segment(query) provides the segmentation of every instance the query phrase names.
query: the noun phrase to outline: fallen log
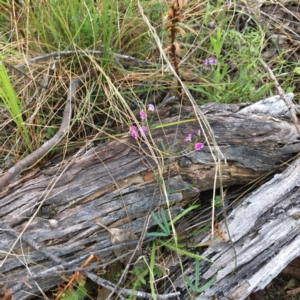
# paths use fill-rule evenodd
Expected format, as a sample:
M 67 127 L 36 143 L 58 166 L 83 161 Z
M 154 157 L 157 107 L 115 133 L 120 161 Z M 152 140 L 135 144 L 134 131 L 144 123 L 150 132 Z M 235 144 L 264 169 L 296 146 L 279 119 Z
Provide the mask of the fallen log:
M 0 197 L 0 225 L 0 248 L 3 253 L 9 253 L 9 257 L 2 258 L 0 268 L 6 288 L 11 290 L 16 300 L 28 299 L 40 289 L 47 291 L 61 281 L 60 276 L 56 275 L 38 278 L 28 277 L 29 274 L 39 274 L 45 268 L 50 268 L 57 265 L 42 253 L 31 248 L 24 250 L 22 240 L 29 238 L 57 257 L 63 257 L 67 262 L 74 261 L 71 267 L 78 267 L 87 255 L 111 247 L 110 234 L 98 224 L 127 230 L 138 235 L 152 226 L 154 222 L 148 219 L 149 212 L 167 205 L 165 194 L 160 192 L 159 174 L 153 158 L 145 145 L 129 137 L 125 137 L 118 140 L 111 140 L 93 147 L 80 156 L 74 156 L 56 165 L 34 170 L 2 191 Z M 272 170 L 276 169 L 300 151 L 300 143 L 295 127 L 289 119 L 289 113 L 280 97 L 274 97 L 252 105 L 239 104 L 231 105 L 208 104 L 201 107 L 212 128 L 219 146 L 226 160 L 221 161 L 222 185 L 226 186 L 245 184 Z M 168 199 L 172 215 L 177 215 L 185 205 L 192 202 L 199 194 L 192 183 L 195 178 L 201 177 L 196 187 L 202 192 L 214 188 L 214 179 L 216 172 L 216 165 L 207 144 L 201 151 L 184 151 L 189 146 L 184 137 L 200 128 L 196 120 L 188 122 L 157 129 L 151 131 L 151 140 L 156 153 L 164 162 L 164 177 L 168 190 Z M 170 124 L 178 119 L 179 110 L 169 107 L 159 111 L 159 119 Z M 180 111 L 181 120 L 193 118 L 193 108 L 183 106 Z M 113 251 L 101 251 L 101 259 L 104 263 L 114 258 Z M 10 228 L 22 234 L 22 239 L 16 239 L 10 232 Z M 214 274 L 211 270 L 205 278 Z M 26 284 L 18 284 L 22 278 Z M 259 285 L 252 287 L 253 291 Z M 234 236 L 235 241 L 240 241 Z
M 227 226 L 222 222 L 220 228 L 223 232 L 230 231 L 225 236 L 226 241 L 219 240 L 208 247 L 201 255 L 212 260 L 213 264 L 205 263 L 201 264 L 199 287 L 215 276 L 215 283 L 208 289 L 194 299 L 208 299 L 241 300 L 245 299 L 252 293 L 263 289 L 293 260 L 299 256 L 300 234 L 299 230 L 300 224 L 300 158 L 297 158 L 282 174 L 277 174 L 269 181 L 234 205 L 227 213 Z M 175 286 L 177 291 L 181 292 L 183 299 L 188 296 L 181 271 L 174 273 L 171 278 L 173 286 L 163 287 L 166 294 Z M 191 282 L 195 282 L 195 265 L 189 261 L 184 266 L 184 276 L 188 277 Z M 205 244 L 208 240 L 208 235 L 204 238 L 195 238 L 192 242 L 197 245 Z
M 214 245 L 204 253 L 205 257 L 210 257 L 215 263 L 203 274 L 203 278 L 208 278 L 217 273 L 217 283 L 198 298 L 203 300 L 205 296 L 214 295 L 221 299 L 244 299 L 253 292 L 263 289 L 295 258 L 299 256 L 300 234 L 299 230 L 300 222 L 300 159 L 298 158 L 281 174 L 276 174 L 274 178 L 255 191 L 235 207 L 228 218 L 228 227 L 235 250 L 236 257 L 229 242 L 222 244 L 218 243 Z

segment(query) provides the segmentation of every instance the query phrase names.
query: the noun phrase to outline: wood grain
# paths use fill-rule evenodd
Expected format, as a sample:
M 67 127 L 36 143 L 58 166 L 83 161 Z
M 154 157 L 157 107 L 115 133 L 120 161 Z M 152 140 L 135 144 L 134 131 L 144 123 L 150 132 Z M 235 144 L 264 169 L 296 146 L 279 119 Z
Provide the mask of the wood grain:
M 155 177 L 146 175 L 152 173 L 157 176 L 157 168 L 145 145 L 129 137 L 125 137 L 119 140 L 112 140 L 92 148 L 81 156 L 69 158 L 61 164 L 39 170 L 25 180 L 17 182 L 0 196 L 0 249 L 5 252 L 10 250 L 15 238 L 1 228 L 1 223 L 9 225 L 19 233 L 27 226 L 24 237 L 28 236 L 59 257 L 71 261 L 111 246 L 109 234 L 95 222 L 128 230 L 139 235 L 147 224 L 148 228 L 154 225 L 153 221 L 147 222 L 147 216 L 150 210 L 166 206 L 166 200 Z M 300 144 L 295 127 L 287 117 L 288 113 L 278 115 L 259 110 L 249 113 L 249 104 L 225 105 L 209 104 L 201 107 L 212 127 L 218 144 L 226 159 L 222 164 L 222 180 L 224 186 L 247 183 L 270 171 L 274 170 L 300 151 Z M 260 251 L 256 244 L 263 242 L 269 254 L 262 257 L 264 261 L 277 251 L 270 246 L 270 239 L 278 242 L 279 249 L 296 250 L 293 246 L 298 240 L 297 231 L 294 227 L 297 221 L 287 216 L 282 219 L 275 216 L 276 222 L 268 221 L 273 209 L 286 208 L 292 200 L 293 188 L 284 181 L 279 181 L 287 175 L 277 175 L 269 193 L 273 194 L 273 201 L 266 193 L 259 199 L 261 206 L 253 206 L 247 203 L 238 207 L 230 224 L 233 240 L 237 244 L 239 259 L 242 259 L 246 244 L 253 258 L 255 247 Z M 215 165 L 207 145 L 199 152 L 187 151 L 186 136 L 199 128 L 195 121 L 151 131 L 153 145 L 162 151 L 161 142 L 166 146 L 177 143 L 172 152 L 186 151 L 180 155 L 164 154 L 165 178 L 168 188 L 172 216 L 176 215 L 199 194 L 191 185 L 196 176 L 201 176 L 198 188 L 203 191 L 212 189 L 214 184 Z M 14 248 L 14 253 L 18 253 L 19 258 L 12 254 L 0 268 L 8 289 L 12 289 L 15 299 L 29 299 L 31 294 L 39 292 L 35 283 L 29 277 L 27 283 L 33 288 L 23 285 L 21 289 L 14 290 L 14 286 L 28 275 L 28 269 L 33 274 L 37 274 L 45 268 L 54 267 L 53 263 L 45 258 L 41 253 L 28 248 L 19 241 Z M 216 261 L 211 270 L 207 266 L 205 278 L 213 276 L 222 266 L 223 270 L 218 280 L 224 284 L 232 270 L 232 255 L 229 243 L 218 244 L 209 248 L 205 254 Z M 43 290 L 48 290 L 61 281 L 60 275 L 54 275 L 35 279 Z M 51 217 L 57 221 L 56 227 L 36 211 L 40 204 L 40 209 L 54 204 L 57 208 L 57 214 Z M 171 107 L 158 111 L 160 119 L 166 124 L 177 120 L 179 111 Z M 191 107 L 182 107 L 181 112 L 181 119 L 193 119 L 193 111 Z M 272 230 L 281 228 L 281 224 L 288 227 L 290 232 L 276 233 L 281 236 L 276 240 Z M 261 288 L 267 280 L 263 283 L 248 282 L 247 290 Z M 101 255 L 102 261 L 106 262 L 114 258 L 113 251 Z M 287 263 L 289 259 L 283 260 L 276 272 Z M 273 103 L 275 107 L 281 100 L 275 97 Z M 253 260 L 253 267 L 258 268 L 259 264 Z M 240 264 L 245 266 L 248 256 Z M 28 225 L 28 219 L 35 215 Z M 247 288 L 240 282 L 239 287 Z M 235 293 L 239 295 L 238 285 Z M 281 191 L 281 185 L 286 185 Z

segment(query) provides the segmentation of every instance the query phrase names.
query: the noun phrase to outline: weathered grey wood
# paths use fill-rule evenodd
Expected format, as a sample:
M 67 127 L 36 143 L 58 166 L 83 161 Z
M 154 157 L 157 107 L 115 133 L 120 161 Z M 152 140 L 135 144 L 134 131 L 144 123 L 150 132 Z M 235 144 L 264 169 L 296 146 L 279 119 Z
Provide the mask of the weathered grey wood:
M 277 174 L 269 181 L 239 202 L 227 213 L 228 227 L 236 253 L 236 257 L 227 233 L 225 242 L 221 240 L 211 245 L 201 255 L 212 260 L 213 264 L 203 263 L 200 272 L 201 281 L 199 287 L 215 275 L 217 280 L 211 288 L 199 295 L 196 299 L 207 300 L 212 298 L 228 300 L 242 300 L 247 298 L 250 294 L 263 288 L 269 283 L 295 258 L 299 256 L 300 236 L 300 157 L 281 174 Z M 182 279 L 181 273 L 173 274 L 173 285 L 187 296 Z M 190 262 L 185 265 L 185 276 L 189 277 L 191 281 L 195 280 L 194 264 Z M 208 235 L 204 238 L 193 239 L 193 244 L 205 244 L 209 239 Z M 220 229 L 227 230 L 223 220 Z M 166 293 L 174 288 L 170 287 L 166 290 Z
M 237 256 L 237 269 L 233 277 L 231 273 L 234 269 L 234 255 L 228 243 L 219 243 L 212 246 L 205 252 L 204 256 L 210 256 L 213 254 L 212 258 L 215 262 L 211 267 L 203 276 L 205 279 L 217 273 L 217 283 L 208 291 L 203 294 L 205 295 L 220 294 L 220 288 L 221 286 L 223 295 L 229 299 L 245 299 L 250 293 L 264 288 L 274 278 L 295 258 L 299 256 L 300 236 L 300 159 L 298 158 L 284 173 L 275 175 L 274 178 L 254 192 L 249 196 L 235 208 L 228 218 L 229 229 L 235 248 Z
M 39 204 L 57 206 L 57 214 L 51 217 L 57 221 L 56 228 L 46 219 L 38 215 L 34 217 L 24 234 L 29 236 L 58 256 L 64 256 L 68 261 L 110 246 L 111 245 L 109 233 L 99 226 L 96 221 L 108 226 L 126 229 L 139 235 L 143 229 L 149 211 L 166 205 L 166 200 L 160 191 L 158 183 L 152 173 L 157 174 L 155 165 L 144 144 L 140 145 L 129 136 L 117 141 L 108 141 L 89 150 L 81 156 L 69 159 L 58 165 L 40 170 L 1 193 L 0 198 L 0 228 L 2 223 L 8 224 L 21 233 L 30 218 L 36 211 Z M 300 150 L 300 143 L 294 126 L 284 114 L 268 116 L 268 111 L 248 114 L 245 110 L 248 105 L 220 105 L 211 104 L 201 107 L 212 127 L 219 145 L 228 162 L 222 162 L 223 186 L 247 183 L 268 171 L 273 170 Z M 190 202 L 198 194 L 191 186 L 192 179 L 198 176 L 202 178 L 198 187 L 203 191 L 213 189 L 215 170 L 215 166 L 207 146 L 201 152 L 190 152 L 180 156 L 166 156 L 165 161 L 165 174 L 170 193 L 169 198 L 173 215 L 177 215 L 184 205 Z M 48 267 L 53 265 L 40 254 L 26 249 L 27 253 L 18 258 L 10 257 L 0 268 L 1 273 L 7 276 L 7 288 L 13 288 L 19 279 L 28 275 L 28 269 L 34 274 L 42 270 L 42 265 Z M 186 136 L 199 128 L 196 121 L 175 126 L 153 130 L 152 135 L 153 140 L 158 146 L 162 140 L 165 146 L 178 142 L 172 152 L 178 152 L 187 148 Z M 2 229 L 0 235 L 0 250 L 9 251 L 15 239 Z M 29 280 L 32 290 L 24 284 L 21 291 L 16 291 L 15 299 L 29 299 L 28 293 L 39 292 L 35 283 Z M 166 123 L 172 122 L 178 119 L 178 112 L 172 108 L 166 108 L 160 112 L 160 118 Z M 61 280 L 58 276 L 41 278 L 37 281 L 42 288 L 47 290 Z M 181 119 L 193 117 L 192 107 L 184 107 L 182 111 Z M 104 262 L 114 257 L 111 251 L 100 257 Z M 23 251 L 19 241 L 13 250 L 19 253 Z M 275 98 L 274 106 L 282 100 Z M 25 268 L 31 261 L 35 264 Z M 150 221 L 149 226 L 154 224 Z

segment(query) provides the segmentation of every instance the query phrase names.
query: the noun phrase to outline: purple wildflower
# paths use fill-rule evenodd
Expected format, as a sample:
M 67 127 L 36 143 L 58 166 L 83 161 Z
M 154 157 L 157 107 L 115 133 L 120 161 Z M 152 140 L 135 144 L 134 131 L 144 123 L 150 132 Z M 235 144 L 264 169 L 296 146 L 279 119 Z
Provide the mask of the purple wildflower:
M 155 109 L 154 105 L 152 104 L 148 104 L 147 106 L 148 110 L 149 110 L 153 112 Z
M 195 150 L 199 151 L 200 150 L 204 147 L 203 143 L 199 142 L 195 144 Z
M 147 117 L 146 112 L 145 114 L 144 110 L 141 110 L 140 112 L 140 116 L 142 120 L 145 120 Z
M 140 132 L 142 136 L 146 134 L 147 134 L 147 130 L 146 126 L 143 125 L 142 127 L 141 125 Z
M 142 253 L 145 255 L 151 256 L 152 248 L 148 246 L 146 248 L 142 250 Z
M 196 136 L 200 137 L 201 135 L 201 130 L 199 128 L 195 133 Z
M 211 57 L 207 58 L 209 59 L 204 60 L 203 64 L 206 65 L 217 65 L 218 61 L 218 60 Z
M 203 68 L 207 70 L 209 70 L 213 68 L 210 66 L 214 66 L 218 64 L 218 60 L 215 59 L 211 57 L 207 58 L 207 59 L 203 61 Z
M 139 132 L 138 134 L 137 127 L 135 126 L 131 126 L 130 129 L 130 133 L 131 137 L 134 137 L 132 138 L 137 139 L 139 136 Z
M 192 138 L 192 134 L 188 134 L 188 135 L 185 139 L 185 141 L 187 141 L 191 142 Z

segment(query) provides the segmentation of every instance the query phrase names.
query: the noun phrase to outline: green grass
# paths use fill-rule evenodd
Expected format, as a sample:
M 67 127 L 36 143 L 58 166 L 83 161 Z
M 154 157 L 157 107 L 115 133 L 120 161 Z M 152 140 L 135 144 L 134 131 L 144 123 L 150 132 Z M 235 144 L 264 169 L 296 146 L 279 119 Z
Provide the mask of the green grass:
M 29 134 L 24 122 L 22 115 L 22 109 L 20 101 L 11 83 L 6 69 L 4 63 L 2 56 L 0 54 L 0 98 L 3 104 L 8 111 L 12 119 L 16 125 L 18 129 L 18 133 L 17 135 L 21 137 L 25 143 L 28 148 L 31 149 L 31 144 Z
M 173 75 L 166 69 L 155 41 L 141 15 L 136 1 L 124 0 L 99 1 L 89 0 L 25 0 L 21 6 L 14 1 L 0 1 L 0 43 L 2 50 L 0 60 L 0 105 L 7 113 L 1 113 L 1 146 L 4 150 L 0 159 L 0 163 L 4 162 L 4 153 L 11 152 L 11 161 L 17 161 L 52 137 L 59 127 L 65 102 L 65 95 L 70 81 L 91 68 L 96 68 L 99 72 L 99 76 L 85 83 L 77 98 L 70 133 L 67 140 L 61 141 L 45 159 L 49 160 L 54 155 L 62 155 L 96 139 L 118 138 L 121 134 L 114 129 L 120 127 L 127 133 L 129 126 L 137 122 L 134 114 L 143 107 L 154 92 L 167 92 L 176 97 L 178 87 Z M 254 19 L 255 26 L 237 30 L 237 14 L 250 17 L 237 6 L 228 7 L 224 5 L 224 1 L 189 1 L 186 9 L 182 11 L 184 18 L 177 24 L 187 35 L 176 37 L 181 49 L 177 56 L 178 60 L 182 62 L 179 69 L 181 78 L 193 95 L 199 105 L 208 102 L 227 103 L 252 102 L 276 93 L 274 85 L 268 78 L 265 70 L 260 62 L 269 41 L 266 37 L 266 29 Z M 151 291 L 154 296 L 155 269 L 157 249 L 163 247 L 182 255 L 195 259 L 198 267 L 202 257 L 182 249 L 174 224 L 182 215 L 169 224 L 166 216 L 163 212 L 161 221 L 156 214 L 151 214 L 161 230 L 151 234 L 162 239 L 153 246 L 150 261 L 143 270 L 136 269 L 135 286 L 140 285 L 146 275 L 151 279 Z M 299 96 L 299 67 L 282 49 L 278 55 L 269 60 L 273 70 L 285 91 L 292 91 Z M 140 3 L 162 42 L 164 48 L 168 46 L 169 40 L 164 14 L 168 11 L 170 1 L 145 0 Z M 28 77 L 19 73 L 6 70 L 3 61 L 15 66 L 23 63 L 27 59 L 54 51 L 83 50 L 103 50 L 103 56 L 96 56 L 79 54 L 71 55 L 63 55 L 56 61 L 52 58 L 27 65 L 22 70 Z M 147 60 L 153 64 L 126 67 L 114 58 L 114 53 L 132 56 L 138 59 Z M 203 61 L 210 57 L 217 59 L 219 64 L 204 70 Z M 156 157 L 161 171 L 163 171 L 164 152 L 160 152 Z M 187 280 L 187 284 L 193 292 L 201 290 L 198 285 L 199 277 L 195 285 Z M 161 173 L 157 177 L 167 199 L 168 195 Z M 12 146 L 21 138 L 17 151 L 12 151 Z M 40 88 L 36 82 L 42 83 L 48 88 Z M 166 124 L 155 124 L 156 128 Z M 166 242 L 163 238 L 171 238 Z

